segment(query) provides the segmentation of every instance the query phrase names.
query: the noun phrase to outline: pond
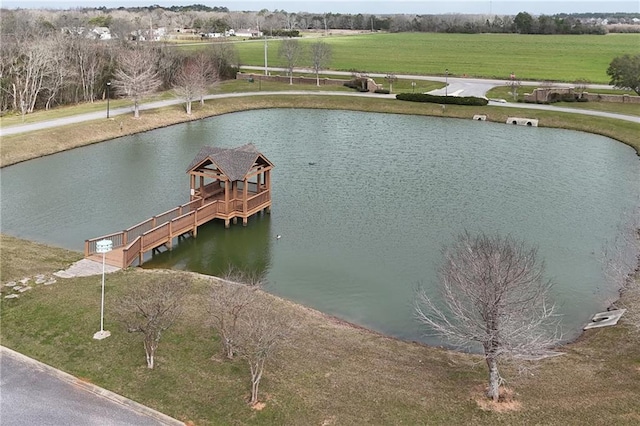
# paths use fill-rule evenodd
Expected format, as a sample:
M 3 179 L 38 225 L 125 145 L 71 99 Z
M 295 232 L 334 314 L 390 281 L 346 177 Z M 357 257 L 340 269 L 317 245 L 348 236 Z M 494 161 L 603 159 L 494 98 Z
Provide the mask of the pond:
M 144 267 L 185 269 L 213 275 L 222 273 L 229 264 L 265 273 L 268 291 L 355 323 L 401 338 L 436 343 L 415 324 L 411 306 L 413 291 L 419 283 L 435 292 L 442 247 L 463 231 L 509 234 L 539 247 L 539 256 L 545 261 L 547 276 L 556 283 L 553 296 L 564 316 L 565 335 L 573 339 L 593 314 L 605 308 L 616 297 L 617 289 L 605 284 L 599 258 L 606 244 L 614 239 L 626 215 L 638 206 L 640 163 L 631 148 L 600 136 L 571 131 L 442 118 L 338 111 L 275 109 L 235 113 L 130 136 L 1 169 L 2 209 L 2 233 L 82 251 L 84 239 L 119 231 L 189 200 L 189 180 L 185 170 L 202 145 L 232 147 L 251 142 L 276 165 L 273 174 L 272 214 L 251 218 L 247 227 L 236 225 L 227 230 L 218 220 L 199 229 L 197 238 L 183 240 L 171 251 L 153 257 Z

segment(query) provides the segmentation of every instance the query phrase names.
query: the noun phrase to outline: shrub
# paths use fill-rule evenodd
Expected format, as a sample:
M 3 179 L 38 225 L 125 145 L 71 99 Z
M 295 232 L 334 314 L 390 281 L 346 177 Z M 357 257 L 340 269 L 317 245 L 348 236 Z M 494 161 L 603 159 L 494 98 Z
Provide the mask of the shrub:
M 401 93 L 396 95 L 396 99 L 401 100 L 417 102 L 425 102 L 443 104 L 452 104 L 472 106 L 484 106 L 488 104 L 488 100 L 484 98 L 474 97 L 443 96 L 438 96 L 420 93 Z
M 373 92 L 375 93 L 382 94 L 389 94 L 390 92 L 389 90 L 385 89 L 377 89 Z

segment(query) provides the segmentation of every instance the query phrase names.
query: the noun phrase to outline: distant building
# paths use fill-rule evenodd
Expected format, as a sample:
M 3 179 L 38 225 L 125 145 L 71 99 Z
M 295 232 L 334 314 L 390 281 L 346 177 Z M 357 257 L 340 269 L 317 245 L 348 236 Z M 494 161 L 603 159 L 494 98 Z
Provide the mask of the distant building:
M 238 30 L 235 30 L 235 36 L 242 37 L 262 37 L 263 33 L 260 31 L 256 29 L 242 29 Z M 229 30 L 232 31 L 234 30 Z
M 109 40 L 113 37 L 112 36 L 108 27 L 96 27 L 90 32 L 94 34 L 95 34 L 96 38 L 102 40 Z

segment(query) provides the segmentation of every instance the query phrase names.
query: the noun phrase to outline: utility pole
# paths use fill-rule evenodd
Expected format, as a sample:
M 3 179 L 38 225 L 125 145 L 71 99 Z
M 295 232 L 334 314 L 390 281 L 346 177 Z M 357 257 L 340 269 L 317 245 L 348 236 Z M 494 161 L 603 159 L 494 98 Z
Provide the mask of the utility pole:
M 264 72 L 265 76 L 268 75 L 268 47 L 266 33 L 264 36 Z

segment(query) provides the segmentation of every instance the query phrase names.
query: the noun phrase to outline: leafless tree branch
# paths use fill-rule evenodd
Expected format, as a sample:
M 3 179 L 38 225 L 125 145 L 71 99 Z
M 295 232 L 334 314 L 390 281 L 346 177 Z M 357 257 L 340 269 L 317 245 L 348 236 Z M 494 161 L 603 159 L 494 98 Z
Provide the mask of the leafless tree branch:
M 559 319 L 548 297 L 552 284 L 543 278 L 544 264 L 538 261 L 536 249 L 531 249 L 509 237 L 479 235 L 475 237 L 467 232 L 461 234 L 452 246 L 444 252 L 444 263 L 439 271 L 441 290 L 441 301 L 436 302 L 423 288 L 418 290 L 415 302 L 415 311 L 417 319 L 435 334 L 445 338 L 456 347 L 470 349 L 481 346 L 489 369 L 489 396 L 495 400 L 499 397 L 499 387 L 502 380 L 498 370 L 498 360 L 503 357 L 523 358 L 530 359 L 544 354 L 561 339 Z

